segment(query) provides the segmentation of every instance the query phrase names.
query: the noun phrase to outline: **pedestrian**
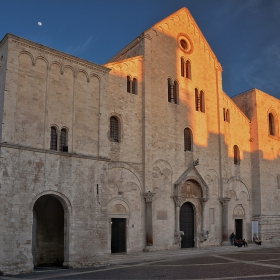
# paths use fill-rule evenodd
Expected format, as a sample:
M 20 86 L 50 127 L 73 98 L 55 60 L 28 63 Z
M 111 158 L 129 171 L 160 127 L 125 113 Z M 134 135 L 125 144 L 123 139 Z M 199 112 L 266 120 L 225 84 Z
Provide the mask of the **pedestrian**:
M 247 247 L 248 245 L 245 239 L 243 239 L 242 242 L 244 247 Z
M 234 245 L 235 240 L 236 236 L 233 231 L 231 235 L 230 234 L 231 245 Z

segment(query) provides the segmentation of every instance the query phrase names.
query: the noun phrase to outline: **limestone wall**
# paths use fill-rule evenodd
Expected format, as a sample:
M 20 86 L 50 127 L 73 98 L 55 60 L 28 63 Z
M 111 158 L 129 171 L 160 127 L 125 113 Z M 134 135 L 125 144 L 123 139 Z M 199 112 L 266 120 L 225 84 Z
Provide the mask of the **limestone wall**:
M 65 265 L 75 266 L 96 262 L 95 256 L 107 252 L 108 227 L 107 218 L 107 180 L 106 176 L 107 166 L 107 161 L 97 161 L 91 158 L 85 158 L 63 153 L 59 155 L 48 152 L 37 152 L 33 150 L 17 149 L 7 146 L 2 148 L 2 154 L 3 160 L 1 176 L 2 187 L 1 192 L 1 213 L 5 213 L 1 228 L 4 229 L 1 255 L 0 270 L 4 267 L 6 273 L 15 273 L 33 269 L 32 244 L 33 207 L 38 198 L 44 195 L 51 195 L 60 200 L 65 212 L 65 252 L 64 259 Z M 97 194 L 97 183 L 99 187 L 99 194 Z
M 108 192 L 108 157 L 107 148 L 108 118 L 107 107 L 108 69 L 67 55 L 16 37 L 9 34 L 9 55 L 3 66 L 7 68 L 4 99 L 4 111 L 1 155 L 2 167 L 0 177 L 1 184 L 0 191 L 1 223 L 0 231 L 1 235 L 0 271 L 8 274 L 31 271 L 36 262 L 52 260 L 52 252 L 57 247 L 64 248 L 63 261 L 65 266 L 81 266 L 95 263 L 99 255 L 108 253 L 108 244 L 109 224 L 107 218 Z M 34 225 L 36 224 L 34 205 L 41 196 L 52 196 L 62 205 L 64 213 L 64 235 L 62 244 L 45 246 L 37 247 L 36 242 L 43 239 L 42 230 L 37 232 L 39 237 L 35 237 Z M 50 126 L 56 126 L 59 132 L 62 127 L 67 129 L 68 153 L 50 149 Z M 2 71 L 1 82 L 1 94 L 3 95 L 4 88 Z M 37 225 L 40 230 L 41 225 L 39 221 Z M 36 260 L 32 257 L 36 255 Z
M 251 119 L 251 135 L 250 139 L 251 145 L 252 173 L 251 171 L 252 180 L 253 200 L 253 214 L 255 218 L 259 220 L 259 232 L 262 239 L 275 242 L 279 241 L 279 234 L 277 233 L 280 229 L 278 224 L 279 214 L 279 183 L 278 179 L 279 171 L 278 169 L 280 157 L 279 151 L 280 149 L 279 134 L 279 118 L 278 114 L 280 107 L 280 102 L 275 98 L 259 90 L 255 89 L 236 97 L 234 100 Z M 270 135 L 269 130 L 269 121 L 268 114 L 273 112 L 275 124 L 275 135 Z
M 142 57 L 138 56 L 132 58 L 105 65 L 111 69 L 110 78 L 108 108 L 108 130 L 107 139 L 109 139 L 110 119 L 113 116 L 117 118 L 119 122 L 120 134 L 119 142 L 110 141 L 108 154 L 111 160 L 110 169 L 108 174 L 109 186 L 109 205 L 108 203 L 109 218 L 120 217 L 127 218 L 127 251 L 137 251 L 142 250 L 145 246 L 145 206 L 143 196 L 144 191 L 142 162 L 143 158 L 142 150 L 143 132 L 142 122 L 143 116 L 142 106 L 143 96 Z M 136 94 L 127 91 L 127 75 L 132 81 L 135 77 L 137 80 Z M 122 209 L 126 209 L 124 212 L 118 213 L 116 205 L 122 205 Z M 108 240 L 108 249 L 111 250 L 110 245 L 110 240 Z
M 107 131 L 101 128 L 101 124 L 107 123 L 107 103 L 108 69 L 68 57 L 64 54 L 59 54 L 36 45 L 32 47 L 32 43 L 19 41 L 15 38 L 10 38 L 9 59 L 7 67 L 9 71 L 7 78 L 6 90 L 9 97 L 4 107 L 5 115 L 4 122 L 10 125 L 5 125 L 3 132 L 3 138 L 5 142 L 45 149 L 50 149 L 50 126 L 56 126 L 58 133 L 64 127 L 67 131 L 67 137 L 68 151 L 97 156 L 102 152 L 102 156 L 107 156 L 101 147 L 107 147 L 107 142 L 99 139 L 100 135 L 106 135 Z M 29 109 L 32 103 L 32 110 Z
M 4 96 L 6 80 L 6 70 L 7 66 L 8 48 L 8 43 L 6 38 L 4 38 L 0 43 L 0 113 L 0 123 L 2 124 L 3 122 L 3 108 Z M 0 127 L 0 139 L 2 136 L 2 125 Z

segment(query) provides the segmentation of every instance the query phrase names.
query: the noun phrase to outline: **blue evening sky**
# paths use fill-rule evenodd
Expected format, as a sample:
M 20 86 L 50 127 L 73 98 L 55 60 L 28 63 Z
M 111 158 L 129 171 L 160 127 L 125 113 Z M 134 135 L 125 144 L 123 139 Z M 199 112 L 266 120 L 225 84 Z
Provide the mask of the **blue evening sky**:
M 104 64 L 112 57 L 142 32 L 169 15 L 183 7 L 187 7 L 190 11 L 223 67 L 223 89 L 230 97 L 252 88 L 257 88 L 280 99 L 280 0 L 274 0 L 0 0 L 0 39 L 4 37 L 7 32 L 99 64 Z M 38 26 L 38 22 L 42 22 L 42 26 Z

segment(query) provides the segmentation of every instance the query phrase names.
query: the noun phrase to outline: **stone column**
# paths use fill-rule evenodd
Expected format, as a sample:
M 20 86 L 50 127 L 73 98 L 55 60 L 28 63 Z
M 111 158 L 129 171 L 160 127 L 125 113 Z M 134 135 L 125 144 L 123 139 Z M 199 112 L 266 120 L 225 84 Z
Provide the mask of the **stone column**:
M 201 210 L 201 231 L 204 231 L 205 229 L 205 205 L 208 200 L 209 199 L 203 198 L 201 198 L 200 201 L 202 207 Z
M 155 195 L 155 193 L 151 193 L 149 190 L 144 196 L 146 203 L 146 246 L 144 250 L 145 251 L 149 251 L 153 250 L 153 233 L 152 216 L 152 204 L 153 198 Z
M 228 204 L 230 200 L 230 198 L 221 198 L 220 201 L 222 204 L 222 241 L 221 245 L 230 245 L 229 239 L 228 228 Z
M 180 232 L 180 199 L 178 197 L 174 196 L 173 198 L 175 203 L 175 236 L 174 234 L 175 238 L 175 244 L 176 244 L 180 243 L 181 239 L 181 236 L 182 232 Z

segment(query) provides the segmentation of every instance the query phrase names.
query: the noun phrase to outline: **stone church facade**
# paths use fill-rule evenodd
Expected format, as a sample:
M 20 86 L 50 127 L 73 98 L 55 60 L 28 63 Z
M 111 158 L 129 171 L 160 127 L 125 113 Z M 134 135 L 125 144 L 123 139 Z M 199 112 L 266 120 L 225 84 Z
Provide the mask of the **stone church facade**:
M 253 235 L 261 237 L 264 242 L 280 242 L 280 158 L 279 123 L 280 101 L 256 88 L 231 98 L 222 90 L 222 67 L 187 8 L 182 8 L 144 32 L 103 66 L 78 58 L 10 34 L 6 35 L 0 43 L 0 110 L 1 125 L 0 162 L 0 271 L 4 274 L 14 274 L 32 271 L 34 266 L 61 265 L 72 267 L 88 266 L 107 258 L 111 253 L 199 247 L 228 244 L 230 232 L 236 232 L 238 237 L 252 240 Z M 252 232 L 252 221 L 257 221 L 257 230 Z

